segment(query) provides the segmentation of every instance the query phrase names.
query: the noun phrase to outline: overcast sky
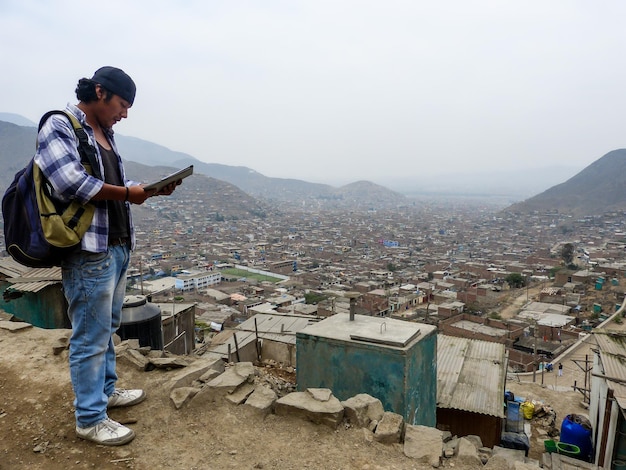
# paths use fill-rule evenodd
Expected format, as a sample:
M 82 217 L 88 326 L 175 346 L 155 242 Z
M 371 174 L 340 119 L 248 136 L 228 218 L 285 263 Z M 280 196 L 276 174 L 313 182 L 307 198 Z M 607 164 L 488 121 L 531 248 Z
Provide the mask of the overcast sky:
M 122 68 L 137 82 L 137 97 L 128 119 L 114 127 L 118 133 L 148 140 L 207 162 L 248 166 L 268 176 L 296 178 L 319 182 L 378 180 L 394 175 L 420 178 L 452 172 L 563 166 L 584 168 L 611 150 L 626 147 L 626 1 L 529 0 L 525 1 L 269 0 L 247 1 L 225 0 L 110 0 L 103 2 L 64 0 L 0 0 L 0 111 L 16 113 L 35 121 L 46 111 L 76 101 L 74 91 L 78 78 L 89 77 L 103 64 Z

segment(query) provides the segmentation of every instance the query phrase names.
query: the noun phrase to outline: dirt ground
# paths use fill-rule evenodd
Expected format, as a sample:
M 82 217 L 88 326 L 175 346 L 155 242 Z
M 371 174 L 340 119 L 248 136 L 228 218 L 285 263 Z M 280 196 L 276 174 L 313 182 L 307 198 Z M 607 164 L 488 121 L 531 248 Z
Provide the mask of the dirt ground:
M 128 445 L 120 447 L 99 446 L 77 438 L 74 430 L 73 401 L 66 352 L 56 357 L 51 350 L 55 340 L 64 334 L 59 330 L 44 330 L 34 327 L 19 331 L 0 330 L 0 469 L 51 469 L 227 469 L 396 469 L 427 468 L 404 456 L 400 445 L 383 445 L 366 438 L 363 429 L 341 427 L 337 430 L 298 419 L 271 415 L 264 419 L 250 416 L 243 408 L 225 404 L 206 410 L 175 410 L 169 399 L 169 392 L 164 385 L 173 372 L 160 370 L 140 372 L 118 363 L 119 386 L 145 388 L 149 399 L 135 407 L 111 410 L 111 417 L 132 427 L 137 433 L 135 440 Z
M 119 363 L 120 386 L 145 388 L 149 398 L 137 407 L 111 410 L 111 417 L 132 427 L 138 437 L 128 445 L 120 447 L 99 446 L 79 439 L 75 436 L 71 389 L 66 352 L 54 356 L 52 349 L 56 339 L 64 335 L 62 330 L 44 330 L 34 327 L 19 331 L 0 330 L 0 469 L 149 469 L 224 469 L 228 468 L 259 469 L 412 469 L 431 468 L 404 457 L 401 445 L 383 445 L 367 439 L 364 430 L 342 426 L 336 430 L 297 419 L 270 415 L 264 419 L 250 416 L 243 408 L 226 404 L 203 410 L 175 410 L 169 400 L 169 392 L 164 385 L 173 372 L 159 370 L 141 372 Z M 567 373 L 556 388 L 528 382 L 532 377 L 511 380 L 507 388 L 518 395 L 554 406 L 559 421 L 569 413 L 583 412 L 580 393 L 565 390 Z M 530 457 L 539 458 L 543 449 L 543 438 L 534 431 Z M 444 460 L 443 468 L 465 469 L 464 465 Z

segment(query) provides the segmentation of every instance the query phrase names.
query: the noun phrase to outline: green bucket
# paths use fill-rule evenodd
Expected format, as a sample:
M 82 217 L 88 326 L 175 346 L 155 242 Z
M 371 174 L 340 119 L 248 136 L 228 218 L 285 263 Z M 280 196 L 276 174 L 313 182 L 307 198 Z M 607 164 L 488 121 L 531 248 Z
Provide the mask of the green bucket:
M 546 452 L 551 453 L 557 452 L 557 448 L 556 443 L 554 440 L 544 440 L 544 444 L 545 450 Z

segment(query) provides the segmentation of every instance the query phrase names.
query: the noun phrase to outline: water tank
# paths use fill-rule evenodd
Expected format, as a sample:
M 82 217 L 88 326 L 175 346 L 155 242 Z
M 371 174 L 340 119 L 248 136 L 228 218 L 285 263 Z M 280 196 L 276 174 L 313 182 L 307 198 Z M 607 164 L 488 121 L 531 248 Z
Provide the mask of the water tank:
M 385 410 L 402 415 L 407 424 L 434 427 L 437 423 L 436 409 L 437 397 L 437 328 L 429 325 L 388 318 L 373 317 L 364 315 L 351 315 L 347 313 L 337 313 L 296 333 L 296 381 L 299 392 L 310 388 L 329 388 L 339 400 L 345 400 L 360 393 L 366 393 L 380 400 Z
M 576 446 L 580 449 L 580 458 L 588 462 L 592 455 L 591 426 L 590 422 L 585 416 L 574 414 L 570 414 L 565 417 L 562 423 L 561 429 L 560 442 L 570 444 Z
M 141 347 L 149 346 L 152 349 L 163 350 L 163 342 L 161 312 L 159 307 L 149 302 L 145 296 L 137 295 L 131 296 L 126 296 L 123 304 L 121 325 L 117 332 L 122 340 L 129 339 L 138 339 Z

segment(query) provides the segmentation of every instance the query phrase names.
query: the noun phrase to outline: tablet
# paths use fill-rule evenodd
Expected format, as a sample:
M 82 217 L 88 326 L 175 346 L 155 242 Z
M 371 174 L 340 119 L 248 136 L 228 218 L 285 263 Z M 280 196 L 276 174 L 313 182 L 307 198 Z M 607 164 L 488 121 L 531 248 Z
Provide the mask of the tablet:
M 186 168 L 180 170 L 167 176 L 156 182 L 154 182 L 143 187 L 143 189 L 147 191 L 151 191 L 155 190 L 157 192 L 161 191 L 165 187 L 172 183 L 185 178 L 189 176 L 193 173 L 193 165 L 191 165 Z

